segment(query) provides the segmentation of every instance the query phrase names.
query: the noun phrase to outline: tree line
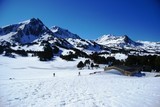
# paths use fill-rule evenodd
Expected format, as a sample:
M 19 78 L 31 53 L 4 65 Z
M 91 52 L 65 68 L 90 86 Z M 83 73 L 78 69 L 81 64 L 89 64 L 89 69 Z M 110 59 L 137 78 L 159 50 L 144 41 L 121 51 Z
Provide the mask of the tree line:
M 92 60 L 93 62 L 92 66 L 90 61 L 90 66 L 88 66 L 88 68 L 92 68 L 95 67 L 96 64 L 107 64 L 111 66 L 112 65 L 119 65 L 134 66 L 138 66 L 143 67 L 143 70 L 146 71 L 150 71 L 154 70 L 156 71 L 160 71 L 160 56 L 156 55 L 147 55 L 143 56 L 137 55 L 128 55 L 128 57 L 125 61 L 121 60 L 114 59 L 116 58 L 111 56 L 106 58 L 107 57 L 101 56 L 104 54 L 98 53 L 96 52 L 89 55 L 84 52 L 77 49 L 72 48 L 70 49 L 74 51 L 74 53 L 70 51 L 68 55 L 60 55 L 61 58 L 68 61 L 73 61 L 75 57 L 76 60 L 79 57 L 83 57 Z M 43 47 L 43 51 L 26 51 L 22 49 L 17 50 L 13 50 L 10 46 L 0 46 L 0 54 L 3 54 L 3 52 L 5 56 L 14 57 L 13 53 L 23 56 L 28 56 L 29 52 L 30 53 L 34 56 L 38 56 L 39 60 L 41 61 L 45 61 L 52 60 L 52 59 L 54 56 L 54 54 L 58 54 L 60 50 L 59 49 L 57 46 L 53 46 L 47 41 L 45 41 L 41 43 Z M 82 68 L 86 66 L 89 62 L 89 61 L 85 62 L 78 63 L 77 66 L 78 68 Z M 104 53 L 107 54 L 109 53 Z
M 106 64 L 110 66 L 117 65 L 122 65 L 134 67 L 141 67 L 143 71 L 153 71 L 151 70 L 158 72 L 160 72 L 160 56 L 154 55 L 137 56 L 133 55 L 129 55 L 127 59 L 123 61 L 124 60 L 118 60 L 114 58 L 116 57 L 108 57 L 106 58 L 102 56 L 100 56 L 96 53 L 95 53 L 91 55 L 90 54 L 90 58 L 94 63 L 99 64 Z M 85 61 L 84 64 L 81 60 L 77 65 L 78 68 L 83 69 L 81 68 L 85 67 Z

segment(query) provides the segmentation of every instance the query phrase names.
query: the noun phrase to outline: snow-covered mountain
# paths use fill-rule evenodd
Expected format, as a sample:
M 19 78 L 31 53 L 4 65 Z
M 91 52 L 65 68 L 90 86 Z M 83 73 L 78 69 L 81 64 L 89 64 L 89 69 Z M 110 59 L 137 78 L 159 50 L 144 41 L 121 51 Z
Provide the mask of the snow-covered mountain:
M 30 43 L 40 38 L 44 35 L 46 36 L 47 35 L 52 35 L 52 32 L 38 19 L 32 18 L 32 19 L 22 22 L 18 23 L 20 24 L 15 24 L 11 25 L 1 28 L 0 37 L 0 41 L 4 41 L 3 40 L 11 43 L 12 44 L 21 44 Z
M 51 28 L 51 30 L 54 34 L 55 36 L 59 38 L 64 39 L 70 43 L 73 47 L 86 52 L 86 51 L 88 52 L 92 52 L 97 51 L 95 52 L 102 51 L 104 49 L 103 46 L 100 45 L 93 41 L 89 40 L 82 39 L 79 35 L 72 33 L 66 29 L 56 26 L 55 26 Z
M 70 39 L 68 38 L 77 39 L 82 39 L 76 34 L 74 34 L 69 31 L 66 29 L 64 29 L 58 26 L 54 26 L 50 29 L 54 34 L 54 35 L 60 38 L 65 39 Z
M 158 52 L 159 54 L 160 50 L 160 42 L 156 42 L 144 41 L 137 41 L 137 43 L 143 44 L 138 46 L 138 47 L 143 49 L 149 52 L 153 53 L 154 52 Z
M 96 42 L 102 45 L 106 45 L 110 47 L 133 47 L 137 46 L 142 45 L 142 44 L 135 42 L 132 40 L 127 36 L 126 35 L 122 36 L 115 36 L 110 34 L 108 35 L 104 35 L 96 40 Z
M 32 18 L 32 19 L 16 24 L 11 25 L 0 28 L 0 45 L 5 45 L 6 43 L 12 45 L 12 46 L 23 45 L 30 43 L 36 43 L 40 45 L 42 43 L 40 42 L 46 41 L 50 42 L 53 45 L 57 45 L 62 46 L 66 48 L 70 48 L 73 46 L 65 40 L 60 38 L 56 37 L 52 31 L 48 28 L 38 19 Z
M 160 43 L 158 42 L 141 41 L 134 41 L 127 36 L 128 35 L 120 36 L 115 36 L 110 34 L 108 35 L 104 35 L 96 40 L 95 41 L 96 43 L 107 46 L 111 48 L 115 48 L 129 50 L 134 50 L 139 52 L 140 51 L 144 51 L 153 53 L 160 52 Z
M 15 50 L 20 50 L 22 49 L 28 51 L 43 51 L 44 45 L 44 43 L 48 42 L 52 47 L 53 48 L 54 46 L 58 47 L 61 51 L 61 52 L 66 49 L 75 49 L 75 48 L 83 52 L 87 52 L 87 53 L 103 51 L 105 48 L 102 46 L 93 41 L 83 39 L 79 36 L 76 34 L 70 32 L 70 31 L 57 26 L 55 26 L 50 29 L 43 24 L 43 22 L 38 19 L 34 18 L 32 18 L 32 19 L 15 24 L 10 25 L 0 28 L 0 46 L 6 46 L 11 48 Z
M 107 53 L 114 52 L 111 50 L 116 50 L 116 52 L 120 52 L 124 51 L 131 52 L 132 49 L 132 53 L 139 52 L 143 52 L 155 54 L 160 53 L 160 42 L 150 42 L 138 41 L 136 42 L 131 39 L 127 36 L 126 35 L 122 36 L 115 36 L 110 34 L 108 35 L 104 35 L 96 40 L 95 41 L 83 39 L 78 35 L 73 33 L 66 29 L 56 26 L 55 26 L 50 29 L 44 25 L 42 21 L 37 18 L 32 18 L 32 19 L 15 24 L 9 25 L 4 27 L 0 27 L 0 46 L 10 46 L 13 50 L 20 49 L 29 50 L 33 51 L 37 51 L 42 50 L 43 46 L 44 48 L 43 42 L 44 44 L 46 40 L 52 47 L 52 48 L 55 46 L 59 48 L 62 51 L 66 49 L 77 49 L 88 54 L 96 52 L 109 52 Z

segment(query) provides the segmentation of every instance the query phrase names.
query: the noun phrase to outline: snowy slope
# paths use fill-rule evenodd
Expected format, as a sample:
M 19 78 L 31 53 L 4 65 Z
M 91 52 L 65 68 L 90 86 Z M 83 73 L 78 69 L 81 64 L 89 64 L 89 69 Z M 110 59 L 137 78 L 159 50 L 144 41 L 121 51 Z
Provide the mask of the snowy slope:
M 67 30 L 68 29 L 64 29 L 62 28 L 57 26 L 53 26 L 50 30 L 54 33 L 54 35 L 60 38 L 66 39 L 70 38 L 75 39 L 82 39 L 76 34 L 74 34 Z
M 159 91 L 160 87 L 159 82 L 160 84 L 160 78 L 153 77 L 156 73 L 148 73 L 146 77 L 140 77 L 142 78 L 134 77 L 129 77 L 121 75 L 118 71 L 113 70 L 103 73 L 103 68 L 92 70 L 86 70 L 88 69 L 80 70 L 76 69 L 76 63 L 83 59 L 79 59 L 76 61 L 68 62 L 61 59 L 57 57 L 54 61 L 46 62 L 40 62 L 37 58 L 33 57 L 22 57 L 12 58 L 4 57 L 0 56 L 0 69 L 1 67 L 0 76 L 0 103 L 1 107 L 55 107 L 101 107 L 159 107 L 160 103 L 159 98 L 160 100 L 160 95 Z M 96 71 L 102 71 L 102 73 L 97 74 L 93 75 L 88 74 Z M 81 76 L 77 76 L 79 71 L 81 72 Z M 56 75 L 55 77 L 52 76 L 54 71 Z
M 110 34 L 108 35 L 104 35 L 99 38 L 96 40 L 94 41 L 97 42 L 99 44 L 107 46 L 112 48 L 116 48 L 130 50 L 135 50 L 136 52 L 143 51 L 143 52 L 146 51 L 144 52 L 155 53 L 160 52 L 160 43 L 158 42 L 141 41 L 136 41 L 136 42 L 132 40 L 127 36 L 126 35 L 124 36 L 115 36 Z
M 64 39 L 70 43 L 73 47 L 85 52 L 89 53 L 94 52 L 99 52 L 103 50 L 104 49 L 103 46 L 100 45 L 93 41 L 89 40 L 87 40 L 80 38 L 81 37 L 76 34 L 72 33 L 68 30 L 57 26 L 55 26 L 51 28 L 51 30 L 54 34 L 55 36 L 59 38 Z
M 148 51 L 149 52 L 160 52 L 160 42 L 156 42 L 144 41 L 138 41 L 136 42 L 140 43 L 144 45 L 138 46 L 141 48 Z
M 105 57 L 105 58 L 110 57 L 116 57 L 114 58 L 121 61 L 122 59 L 124 61 L 129 57 L 125 54 L 120 53 L 117 53 L 113 54 L 105 54 L 99 55 Z
M 96 52 L 101 51 L 103 50 L 103 46 L 100 45 L 93 41 L 87 40 L 81 38 L 76 34 L 72 33 L 69 31 L 65 29 L 55 26 L 50 29 L 49 29 L 38 19 L 32 18 L 32 19 L 16 24 L 10 25 L 0 28 L 0 45 L 3 46 L 9 46 L 13 49 L 17 49 L 18 46 L 20 50 L 21 49 L 28 50 L 27 48 L 29 43 L 29 49 L 32 49 L 32 51 L 42 50 L 40 49 L 35 49 L 34 47 L 40 46 L 41 43 L 45 41 L 48 41 L 52 46 L 56 46 L 58 47 L 67 49 L 72 48 L 76 48 L 81 50 L 82 51 L 88 52 L 90 53 L 96 51 Z
M 108 35 L 104 35 L 95 41 L 98 43 L 104 45 L 106 45 L 110 47 L 117 47 L 115 46 L 124 47 L 128 47 L 126 46 L 134 47 L 138 45 L 141 45 L 137 43 L 132 40 L 127 36 L 115 36 L 110 34 Z
M 70 43 L 63 39 L 56 37 L 53 32 L 49 29 L 38 19 L 32 18 L 32 19 L 16 24 L 6 26 L 0 29 L 0 45 L 2 46 L 6 46 L 6 45 L 10 47 L 11 48 L 16 50 L 17 48 L 20 49 L 36 51 L 38 50 L 42 50 L 42 48 L 43 48 L 41 44 L 46 41 L 50 43 L 53 46 L 57 46 L 67 48 L 71 48 L 73 47 Z M 34 48 L 37 47 L 38 49 Z
M 52 32 L 38 19 L 32 18 L 32 19 L 22 22 L 18 23 L 20 24 L 15 24 L 11 25 L 1 28 L 2 30 L 0 34 L 0 41 L 6 41 L 10 43 L 11 44 L 21 44 L 30 43 L 37 39 L 42 37 L 44 35 L 52 35 Z

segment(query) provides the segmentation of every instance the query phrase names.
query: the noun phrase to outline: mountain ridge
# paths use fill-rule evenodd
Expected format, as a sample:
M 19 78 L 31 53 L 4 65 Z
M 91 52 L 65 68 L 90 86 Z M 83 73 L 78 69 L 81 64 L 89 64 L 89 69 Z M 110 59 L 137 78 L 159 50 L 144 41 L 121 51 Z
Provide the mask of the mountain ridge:
M 155 54 L 154 53 L 160 52 L 160 43 L 158 42 L 151 42 L 137 41 L 133 41 L 129 36 L 125 35 L 121 36 L 117 36 L 109 34 L 110 35 L 104 35 L 96 40 L 92 41 L 93 40 L 87 40 L 82 38 L 78 35 L 73 33 L 66 29 L 62 28 L 58 26 L 54 26 L 49 29 L 47 26 L 45 26 L 41 20 L 37 18 L 33 18 L 26 21 L 20 22 L 18 24 L 14 24 L 3 27 L 0 27 L 0 45 L 2 46 L 5 44 L 10 44 L 11 47 L 17 46 L 22 47 L 24 47 L 20 45 L 25 45 L 29 43 L 31 44 L 36 43 L 37 43 L 37 47 L 42 45 L 43 41 L 46 41 L 53 46 L 59 47 L 62 51 L 65 49 L 70 49 L 74 48 L 87 53 L 90 54 L 96 52 L 112 52 L 112 50 L 118 50 L 115 52 L 117 52 L 123 49 L 125 51 L 129 51 L 131 50 L 135 52 L 143 52 Z M 34 46 L 35 44 L 34 45 L 30 45 L 30 46 Z

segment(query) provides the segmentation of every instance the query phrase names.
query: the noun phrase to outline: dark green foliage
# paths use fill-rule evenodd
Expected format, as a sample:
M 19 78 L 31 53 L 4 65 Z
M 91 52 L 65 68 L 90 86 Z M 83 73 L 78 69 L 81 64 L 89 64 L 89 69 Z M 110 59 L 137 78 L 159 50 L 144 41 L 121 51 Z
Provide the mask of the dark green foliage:
M 24 50 L 14 50 L 8 47 L 6 48 L 2 47 L 2 51 L 1 50 L 1 46 L 0 49 L 1 53 L 2 52 L 5 51 L 5 56 L 11 56 L 11 53 L 13 53 L 23 56 L 28 56 L 27 52 Z
M 14 54 L 13 56 L 12 53 L 12 49 L 8 48 L 4 50 L 6 51 L 5 52 L 4 56 L 9 56 L 7 57 L 15 58 Z
M 12 52 L 22 56 L 28 56 L 27 52 L 24 50 L 13 50 Z
M 143 56 L 139 56 L 129 55 L 127 59 L 126 60 L 125 65 L 130 66 L 136 66 L 134 65 L 143 67 L 143 71 L 149 71 L 153 70 L 160 71 L 160 57 L 155 55 L 151 56 L 153 55 Z
M 38 57 L 39 57 L 40 61 L 47 61 L 52 59 L 53 57 L 53 51 L 51 47 L 50 48 L 50 44 L 46 44 L 44 47 L 44 51 L 40 52 L 37 53 Z
M 110 53 L 108 52 L 101 52 L 97 54 L 100 55 L 106 55 L 104 54 L 108 55 Z
M 90 63 L 91 63 L 89 59 L 87 60 L 85 60 L 84 65 L 84 66 L 88 67 L 89 70 L 90 68 Z
M 99 67 L 99 65 L 92 63 L 91 64 L 91 67 L 93 70 L 94 66 L 97 70 Z
M 96 65 L 93 66 L 97 69 L 100 68 L 99 65 L 96 64 Z
M 12 58 L 16 58 L 14 57 L 16 56 L 11 53 L 6 52 L 4 55 L 5 56 L 11 57 Z
M 84 64 L 86 67 L 87 64 L 90 65 L 90 60 L 88 59 L 89 60 L 85 60 Z
M 155 75 L 155 77 L 160 77 L 160 75 Z
M 114 64 L 116 60 L 115 57 L 107 57 L 106 61 L 109 63 L 110 63 Z
M 95 64 L 91 63 L 91 67 L 93 70 L 94 65 Z
M 108 63 L 106 58 L 102 56 L 98 56 L 94 58 L 94 62 L 98 64 L 107 64 Z
M 127 59 L 126 60 L 125 65 L 129 66 L 130 65 L 137 65 L 138 64 L 137 57 L 138 56 L 129 55 Z
M 82 69 L 84 66 L 83 62 L 81 61 L 77 64 L 77 68 Z
M 126 62 L 123 60 L 115 60 L 114 65 L 126 65 L 124 63 Z
M 74 48 L 71 49 L 76 52 L 75 53 L 75 54 L 80 57 L 82 57 L 89 58 L 89 57 L 86 53 Z
M 73 58 L 78 58 L 78 56 L 74 54 L 70 54 L 72 55 L 60 55 L 61 58 L 68 61 L 73 61 Z
M 4 51 L 4 47 L 2 46 L 0 46 L 0 53 L 1 55 Z
M 58 54 L 59 50 L 59 48 L 55 46 L 53 46 L 53 52 L 54 54 Z
M 126 60 L 125 65 L 133 65 L 146 66 L 154 66 L 155 64 L 153 63 L 155 63 L 154 59 L 155 61 L 155 56 L 139 56 L 129 55 L 127 59 Z
M 99 55 L 108 54 L 107 52 L 103 53 L 98 53 L 97 52 L 93 53 L 91 56 L 90 54 L 90 58 L 95 62 L 93 63 L 102 64 L 107 64 L 118 65 L 123 64 L 123 62 L 115 59 L 114 57 L 110 57 L 104 58 L 106 57 L 102 56 Z
M 155 61 L 155 66 L 160 66 L 160 56 L 156 56 Z
M 90 58 L 95 62 L 93 63 L 102 64 L 107 64 L 106 59 L 107 58 L 99 56 L 97 52 L 93 53 L 91 56 L 90 54 Z
M 73 54 L 73 52 L 69 52 L 69 54 L 67 55 L 60 55 L 61 58 L 68 61 L 73 61 L 74 58 L 78 58 L 78 55 L 77 54 Z
M 60 55 L 61 58 L 66 60 L 69 61 L 73 61 L 74 57 L 76 59 L 79 57 L 83 57 L 88 58 L 89 57 L 86 53 L 74 48 L 71 49 L 76 53 L 71 52 L 67 55 Z
M 106 58 L 102 56 L 98 56 L 100 55 L 96 52 L 94 53 L 91 55 L 90 54 L 90 58 L 95 62 L 93 63 L 102 64 L 108 64 L 109 62 L 113 63 L 117 60 L 113 57 L 108 57 Z
M 151 72 L 152 71 L 152 67 L 150 66 L 144 65 L 142 70 L 144 71 L 148 71 Z
M 160 72 L 160 56 L 157 56 L 155 60 L 155 70 L 158 72 Z

